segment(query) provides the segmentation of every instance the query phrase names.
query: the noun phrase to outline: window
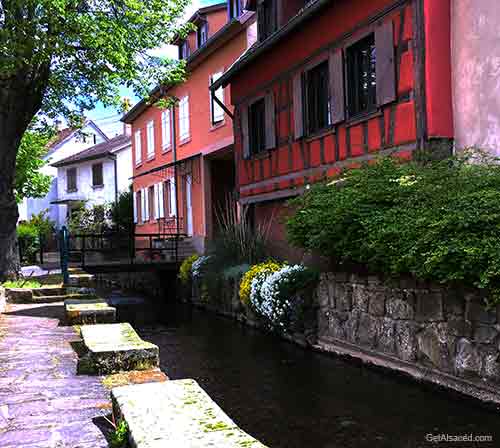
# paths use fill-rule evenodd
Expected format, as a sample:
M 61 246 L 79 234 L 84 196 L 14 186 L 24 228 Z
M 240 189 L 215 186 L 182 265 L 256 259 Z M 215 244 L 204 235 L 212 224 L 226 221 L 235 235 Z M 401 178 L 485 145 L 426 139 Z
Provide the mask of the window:
M 249 106 L 249 135 L 250 151 L 253 155 L 265 150 L 265 129 L 266 125 L 265 120 L 265 99 L 261 98 Z
M 155 122 L 151 121 L 147 123 L 147 158 L 150 159 L 154 157 L 155 153 L 155 149 L 154 130 L 154 123 Z
M 150 205 L 148 188 L 142 188 L 141 191 L 140 197 L 141 201 L 140 200 L 141 208 L 141 222 L 147 222 L 149 221 L 150 213 L 149 214 L 150 209 Z
M 171 146 L 171 113 L 170 109 L 169 109 L 162 112 L 162 146 L 163 150 L 168 150 Z
M 309 134 L 313 134 L 329 126 L 331 121 L 330 119 L 329 96 L 329 71 L 328 60 L 319 64 L 304 74 L 305 106 L 307 130 Z
M 277 19 L 276 0 L 269 0 L 261 2 L 257 10 L 258 18 L 258 35 L 260 41 L 264 40 L 277 30 Z
M 186 40 L 185 40 L 180 44 L 179 49 L 179 59 L 182 60 L 187 60 L 189 57 L 190 53 L 189 42 Z
M 219 87 L 214 93 L 210 93 L 211 113 L 211 121 L 212 125 L 216 125 L 224 120 L 224 111 L 220 105 L 213 99 L 215 95 L 221 103 L 224 103 L 224 92 L 222 87 Z M 211 76 L 211 84 L 218 80 L 222 76 L 222 72 L 219 72 Z
M 75 167 L 73 168 L 69 168 L 66 173 L 67 175 L 67 192 L 76 192 L 77 190 L 77 168 Z
M 168 182 L 170 190 L 169 195 L 170 204 L 169 205 L 169 211 L 170 217 L 173 217 L 177 215 L 177 208 L 176 191 L 176 187 L 175 183 L 174 178 L 171 178 L 169 182 Z
M 370 34 L 347 49 L 347 69 L 348 89 L 348 106 L 349 116 L 354 116 L 371 111 L 377 107 L 377 96 L 376 87 L 377 83 L 376 64 L 376 53 L 375 38 L 374 34 Z
M 205 44 L 208 39 L 208 23 L 204 22 L 198 27 L 197 32 L 197 38 L 198 48 L 202 47 Z
M 156 201 L 155 194 L 154 195 L 155 191 L 154 185 L 149 187 L 148 187 L 147 191 L 148 197 L 148 220 L 155 217 L 156 213 L 155 206 Z
M 237 18 L 240 16 L 242 11 L 241 0 L 228 0 L 229 5 L 228 6 L 229 19 Z
M 190 129 L 189 106 L 189 98 L 186 96 L 179 101 L 179 137 L 181 141 L 188 139 L 190 135 Z
M 139 221 L 139 214 L 138 212 L 140 208 L 140 191 L 138 192 L 133 192 L 133 216 L 134 222 L 136 225 Z
M 103 165 L 102 163 L 92 164 L 92 186 L 95 187 L 99 187 L 103 186 Z
M 141 138 L 141 131 L 139 130 L 135 132 L 135 161 L 136 165 L 140 164 L 142 161 L 142 157 Z

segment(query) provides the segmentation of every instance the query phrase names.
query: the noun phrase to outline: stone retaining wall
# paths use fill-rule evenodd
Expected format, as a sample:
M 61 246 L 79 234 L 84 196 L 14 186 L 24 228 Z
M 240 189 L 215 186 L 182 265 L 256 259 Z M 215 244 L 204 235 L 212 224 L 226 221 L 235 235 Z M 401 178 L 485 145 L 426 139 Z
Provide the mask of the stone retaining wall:
M 489 311 L 485 309 L 483 297 L 476 291 L 455 290 L 407 279 L 389 284 L 374 276 L 363 277 L 344 273 L 323 273 L 302 328 L 286 338 L 303 345 L 308 345 L 317 350 L 326 351 L 357 358 L 369 363 L 400 371 L 419 379 L 429 381 L 487 401 L 500 403 L 500 307 Z M 242 306 L 238 297 L 238 285 L 234 282 L 226 282 L 215 299 L 205 297 L 199 286 L 194 285 L 192 300 L 194 304 L 237 319 L 251 326 L 260 326 L 259 320 L 250 309 Z

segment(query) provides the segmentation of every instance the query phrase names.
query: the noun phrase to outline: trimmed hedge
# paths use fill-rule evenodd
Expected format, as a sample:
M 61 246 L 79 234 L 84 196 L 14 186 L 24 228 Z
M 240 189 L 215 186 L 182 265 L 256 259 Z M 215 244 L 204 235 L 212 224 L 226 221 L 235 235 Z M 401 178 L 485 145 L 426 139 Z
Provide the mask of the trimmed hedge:
M 418 278 L 442 282 L 460 281 L 472 286 L 489 289 L 493 303 L 500 299 L 500 167 L 497 160 L 481 158 L 472 160 L 469 152 L 464 157 L 425 164 L 399 162 L 392 158 L 383 158 L 374 164 L 346 172 L 343 178 L 314 186 L 303 196 L 292 201 L 297 210 L 287 222 L 288 238 L 292 245 L 314 251 L 342 262 L 352 262 L 366 265 L 374 271 L 389 274 L 412 274 Z

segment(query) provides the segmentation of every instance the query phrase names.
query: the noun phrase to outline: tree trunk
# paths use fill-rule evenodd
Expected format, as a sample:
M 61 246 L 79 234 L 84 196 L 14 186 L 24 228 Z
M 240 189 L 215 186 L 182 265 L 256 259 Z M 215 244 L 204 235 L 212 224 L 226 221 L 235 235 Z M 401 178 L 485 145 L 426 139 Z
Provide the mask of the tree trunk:
M 22 137 L 41 105 L 42 90 L 29 91 L 25 84 L 26 74 L 19 74 L 19 76 L 4 84 L 0 83 L 0 281 L 17 274 L 20 269 L 20 263 L 16 232 L 18 216 L 18 208 L 15 198 L 14 189 L 16 158 Z

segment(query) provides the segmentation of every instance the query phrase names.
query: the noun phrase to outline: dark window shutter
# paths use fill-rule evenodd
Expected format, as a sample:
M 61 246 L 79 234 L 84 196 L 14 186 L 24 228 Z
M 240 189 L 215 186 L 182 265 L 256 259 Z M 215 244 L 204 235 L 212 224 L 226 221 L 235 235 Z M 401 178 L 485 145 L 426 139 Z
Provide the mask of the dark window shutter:
M 294 124 L 294 135 L 296 140 L 304 136 L 303 105 L 302 80 L 302 73 L 297 73 L 293 79 L 293 102 Z
M 377 104 L 380 106 L 393 102 L 396 98 L 396 78 L 394 56 L 395 53 L 394 48 L 393 25 L 392 21 L 387 21 L 375 30 L 376 58 L 376 77 L 377 83 L 376 87 L 377 97 Z
M 343 54 L 342 50 L 339 50 L 330 52 L 329 65 L 330 100 L 331 121 L 334 125 L 345 120 L 345 101 L 344 78 L 344 73 Z
M 265 137 L 265 147 L 267 150 L 272 149 L 276 147 L 276 120 L 275 101 L 274 94 L 271 90 L 271 92 L 267 93 L 265 99 L 265 124 L 266 128 Z
M 250 159 L 250 152 L 249 131 L 248 108 L 248 106 L 244 105 L 246 106 L 241 107 L 241 132 L 243 152 L 243 159 Z

